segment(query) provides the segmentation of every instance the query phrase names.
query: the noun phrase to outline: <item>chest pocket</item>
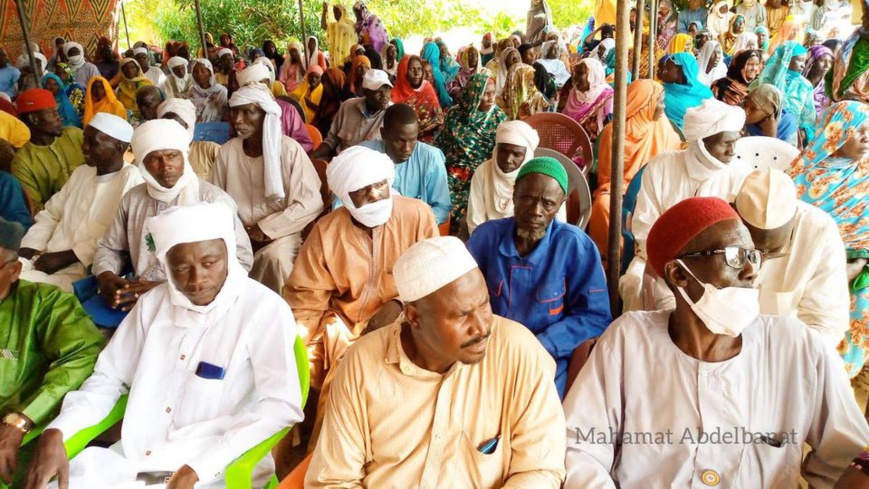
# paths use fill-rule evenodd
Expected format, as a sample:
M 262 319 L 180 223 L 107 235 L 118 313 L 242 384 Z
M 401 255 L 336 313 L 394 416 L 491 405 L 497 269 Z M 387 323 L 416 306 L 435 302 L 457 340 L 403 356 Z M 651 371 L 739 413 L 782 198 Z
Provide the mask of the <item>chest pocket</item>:
M 549 316 L 559 316 L 563 313 L 564 305 L 564 300 L 566 293 L 566 282 L 563 278 L 541 285 L 537 290 L 535 296 L 536 302 L 547 312 Z

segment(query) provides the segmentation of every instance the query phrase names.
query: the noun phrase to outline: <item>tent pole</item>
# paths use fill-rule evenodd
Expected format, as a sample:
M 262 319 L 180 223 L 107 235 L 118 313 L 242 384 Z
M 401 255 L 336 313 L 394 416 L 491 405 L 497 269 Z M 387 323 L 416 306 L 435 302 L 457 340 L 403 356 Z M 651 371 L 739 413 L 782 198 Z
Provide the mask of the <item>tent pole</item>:
M 656 62 L 657 30 L 657 19 L 659 4 L 658 0 L 650 0 L 651 11 L 650 16 L 649 52 L 649 79 L 655 80 Z
M 298 0 L 298 2 L 300 13 L 300 21 L 302 37 L 302 41 L 304 57 L 306 70 L 309 58 L 307 37 L 304 17 L 303 4 L 303 0 Z
M 130 39 L 128 26 L 127 17 L 125 13 L 124 3 L 122 1 L 121 3 L 121 10 L 122 16 L 124 23 L 127 43 L 127 47 L 129 50 L 132 46 Z
M 201 10 L 200 0 L 195 0 L 195 5 L 198 27 L 202 49 L 203 57 L 208 60 L 208 50 L 204 27 Z
M 642 37 L 645 0 L 637 0 L 637 11 L 636 22 L 634 26 L 634 38 L 632 68 L 632 79 L 637 80 L 640 76 L 640 71 L 642 48 Z
M 29 30 L 26 24 L 24 16 L 24 12 L 22 4 L 25 0 L 16 0 L 15 2 L 19 21 L 21 26 L 22 32 L 24 38 L 25 46 L 28 56 L 33 76 L 36 83 L 36 87 L 41 87 L 41 79 L 35 57 L 31 47 L 30 40 Z

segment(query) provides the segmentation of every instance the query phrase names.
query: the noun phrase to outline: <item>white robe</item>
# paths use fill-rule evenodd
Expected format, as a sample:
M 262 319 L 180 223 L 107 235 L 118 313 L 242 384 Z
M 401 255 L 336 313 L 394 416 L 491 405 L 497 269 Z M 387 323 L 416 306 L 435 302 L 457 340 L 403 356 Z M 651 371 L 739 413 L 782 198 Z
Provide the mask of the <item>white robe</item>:
M 251 277 L 279 293 L 289 276 L 301 242 L 301 231 L 323 211 L 323 203 L 320 191 L 321 181 L 312 163 L 299 144 L 288 136 L 283 136 L 281 151 L 282 179 L 286 198 L 268 201 L 265 197 L 264 166 L 263 157 L 252 158 L 245 155 L 241 138 L 237 137 L 222 145 L 209 176 L 209 181 L 224 190 L 236 201 L 240 219 L 245 226 L 258 225 L 273 242 L 255 252 Z
M 296 324 L 289 306 L 278 296 L 252 280 L 244 278 L 239 296 L 232 305 L 218 314 L 200 314 L 171 304 L 167 284 L 160 285 L 141 297 L 99 357 L 94 372 L 79 390 L 67 394 L 60 414 L 48 427 L 60 429 L 65 441 L 81 430 L 98 423 L 108 414 L 122 394 L 129 393 L 120 442 L 108 449 L 91 447 L 70 462 L 71 488 L 115 488 L 134 481 L 138 471 L 174 471 L 186 464 L 196 471 L 200 481 L 196 488 L 224 487 L 225 467 L 246 451 L 286 427 L 302 419 L 301 394 L 293 348 L 296 332 Z M 254 469 L 255 487 L 262 487 L 274 469 L 270 455 Z M 204 378 L 195 373 L 201 361 L 225 368 L 223 379 Z
M 695 488 L 714 486 L 701 482 L 719 480 L 716 489 L 799 487 L 804 442 L 813 448 L 801 473 L 812 487 L 832 487 L 853 458 L 869 443 L 869 428 L 856 401 L 839 355 L 803 324 L 794 318 L 761 316 L 743 331 L 741 353 L 728 360 L 709 364 L 684 354 L 673 342 L 668 333 L 669 311 L 627 313 L 608 327 L 564 400 L 567 425 L 566 489 L 605 488 Z M 721 438 L 699 439 L 698 430 L 714 436 L 720 430 Z M 619 447 L 609 441 L 614 438 L 623 441 Z M 754 443 L 743 443 L 745 432 Z
M 49 283 L 60 287 L 67 292 L 72 292 L 72 282 L 85 276 L 87 267 L 92 263 L 98 242 L 111 224 L 123 197 L 129 189 L 144 182 L 138 168 L 125 163 L 119 171 L 107 175 L 97 176 L 95 167 L 83 165 L 75 169 L 66 184 L 46 203 L 45 208 L 36 215 L 35 222 L 22 240 L 21 247 L 48 253 L 72 250 L 80 261 L 50 275 L 33 269 L 31 261 L 21 258 L 25 268 L 20 278 L 28 281 Z

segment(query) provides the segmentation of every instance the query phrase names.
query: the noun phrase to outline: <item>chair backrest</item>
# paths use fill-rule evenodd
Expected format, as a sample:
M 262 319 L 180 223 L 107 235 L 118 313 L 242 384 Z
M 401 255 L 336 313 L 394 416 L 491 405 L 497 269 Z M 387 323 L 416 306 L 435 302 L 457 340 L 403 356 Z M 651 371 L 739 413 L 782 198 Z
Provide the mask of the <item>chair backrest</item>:
M 589 137 L 583 128 L 573 119 L 563 114 L 557 113 L 539 113 L 522 120 L 537 131 L 540 141 L 538 148 L 547 148 L 558 152 L 584 167 L 591 165 L 593 158 L 592 146 Z
M 313 149 L 315 150 L 319 147 L 323 140 L 323 137 L 320 131 L 314 126 L 310 124 L 305 124 L 305 128 L 311 140 L 313 145 Z
M 208 123 L 197 123 L 194 128 L 194 141 L 210 141 L 222 145 L 230 140 L 230 124 L 227 122 L 210 122 Z
M 762 136 L 751 136 L 739 139 L 736 144 L 735 153 L 735 159 L 748 166 L 753 170 L 771 168 L 786 171 L 800 153 L 796 147 L 784 141 L 774 138 Z
M 332 193 L 328 185 L 326 175 L 326 169 L 329 163 L 324 160 L 318 159 L 313 159 L 312 163 L 321 181 L 321 186 L 320 190 L 324 205 L 324 209 L 332 209 Z
M 538 148 L 535 152 L 535 157 L 546 156 L 554 158 L 562 164 L 567 172 L 569 180 L 567 203 L 567 221 L 572 224 L 584 229 L 587 224 L 590 217 L 592 205 L 592 196 L 586 179 L 579 167 L 569 158 L 563 154 L 547 148 Z
M 635 254 L 635 243 L 631 227 L 632 218 L 636 205 L 638 196 L 641 186 L 642 176 L 646 168 L 645 164 L 635 175 L 630 184 L 623 198 L 622 217 L 622 228 L 623 246 L 621 266 L 621 274 L 626 271 Z
M 439 225 L 438 226 L 440 236 L 448 236 L 450 231 L 451 217 L 449 213 L 447 216 L 447 220 L 443 223 Z

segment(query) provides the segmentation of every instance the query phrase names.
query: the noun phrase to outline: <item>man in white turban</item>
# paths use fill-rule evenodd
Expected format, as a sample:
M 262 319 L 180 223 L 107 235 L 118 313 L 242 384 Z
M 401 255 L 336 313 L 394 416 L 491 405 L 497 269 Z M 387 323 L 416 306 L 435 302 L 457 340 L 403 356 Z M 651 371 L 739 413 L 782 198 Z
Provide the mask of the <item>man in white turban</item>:
M 171 207 L 202 202 L 220 203 L 236 211 L 235 201 L 222 190 L 202 180 L 194 173 L 188 160 L 188 136 L 182 127 L 173 120 L 158 119 L 144 123 L 137 128 L 132 140 L 133 152 L 140 163 L 138 170 L 146 182 L 131 189 L 112 213 L 113 221 L 98 244 L 91 272 L 97 277 L 100 291 L 108 307 L 123 312 L 130 310 L 142 294 L 167 280 L 166 274 L 147 242 L 147 234 L 144 229 L 146 220 Z M 240 220 L 235 216 L 235 255 L 243 268 L 249 271 L 253 263 L 253 255 L 249 239 Z M 123 275 L 126 269 L 132 269 L 131 276 Z
M 137 168 L 124 162 L 123 156 L 132 138 L 133 129 L 124 119 L 105 113 L 98 113 L 85 129 L 82 149 L 86 164 L 75 169 L 69 179 L 36 216 L 35 223 L 24 237 L 19 254 L 25 261 L 22 279 L 53 284 L 68 292 L 72 292 L 72 282 L 85 277 L 87 267 L 93 263 L 98 241 L 109 227 L 123 196 L 131 189 L 143 181 Z
M 619 288 L 626 310 L 655 309 L 656 292 L 667 295 L 667 288 L 663 281 L 659 280 L 656 287 L 651 286 L 643 287 L 644 282 L 648 285 L 654 284 L 655 280 L 643 278 L 646 268 L 646 241 L 650 229 L 660 215 L 674 205 L 688 198 L 700 195 L 716 197 L 732 200 L 741 187 L 742 181 L 753 169 L 748 164 L 735 160 L 735 144 L 740 138 L 745 122 L 745 113 L 742 108 L 726 104 L 715 99 L 706 99 L 701 105 L 687 110 L 684 119 L 684 134 L 689 146 L 684 150 L 662 154 L 651 160 L 645 169 L 632 220 L 632 231 L 638 252 L 620 281 Z
M 251 276 L 276 292 L 280 292 L 292 269 L 301 241 L 301 233 L 323 210 L 320 178 L 303 148 L 294 140 L 281 134 L 281 109 L 265 86 L 255 84 L 239 88 L 230 99 L 231 117 L 237 136 L 221 147 L 218 157 L 209 175 L 209 181 L 227 192 L 238 203 L 238 210 L 256 252 Z
M 326 401 L 328 390 L 327 375 L 352 342 L 362 334 L 394 322 L 401 310 L 391 272 L 398 257 L 411 246 L 421 240 L 439 235 L 432 209 L 422 201 L 398 195 L 391 190 L 394 174 L 394 162 L 386 154 L 359 146 L 348 149 L 331 162 L 326 172 L 330 189 L 345 203 L 344 207 L 332 212 L 316 223 L 301 249 L 295 266 L 283 290 L 283 295 L 292 307 L 302 335 L 310 347 L 312 368 L 311 385 L 321 391 L 321 404 Z
M 477 226 L 487 221 L 505 218 L 513 216 L 513 189 L 516 178 L 522 166 L 533 158 L 539 142 L 539 134 L 524 121 L 508 121 L 500 124 L 496 131 L 496 144 L 491 159 L 486 161 L 476 170 L 472 179 L 468 203 L 467 222 L 469 233 L 473 233 Z M 566 221 L 566 208 L 562 206 L 556 217 L 561 222 Z
M 162 89 L 166 79 L 166 77 L 161 68 L 151 65 L 152 57 L 147 47 L 138 47 L 134 49 L 134 57 L 140 66 L 143 74 L 147 78 L 156 86 Z
M 326 409 L 323 429 L 304 482 L 307 488 L 412 486 L 427 487 L 508 487 L 559 488 L 565 476 L 564 457 L 566 441 L 564 416 L 553 382 L 555 362 L 524 326 L 493 314 L 489 304 L 489 289 L 471 254 L 457 237 L 436 237 L 419 242 L 404 253 L 395 264 L 393 274 L 404 312 L 394 323 L 360 338 L 338 365 Z
M 81 44 L 76 42 L 68 41 L 63 46 L 64 53 L 68 60 L 67 63 L 74 73 L 77 82 L 87 88 L 90 78 L 101 75 L 97 67 L 93 64 L 87 61 L 84 55 L 84 50 Z
M 173 98 L 182 98 L 187 99 L 189 90 L 194 82 L 191 73 L 188 73 L 188 59 L 176 56 L 169 59 L 167 63 L 170 73 L 165 82 L 163 88 L 167 101 Z
M 249 449 L 302 418 L 300 384 L 293 352 L 296 328 L 291 310 L 279 296 L 249 278 L 237 259 L 232 210 L 217 202 L 174 207 L 148 219 L 146 225 L 155 254 L 169 279 L 143 296 L 98 359 L 94 372 L 79 390 L 66 395 L 60 414 L 43 432 L 28 477 L 42 488 L 56 474 L 62 487 L 68 480 L 70 488 L 127 487 L 144 473 L 154 479 L 171 476 L 168 487 L 225 487 L 226 466 Z M 67 464 L 63 442 L 85 428 L 99 423 L 110 412 L 121 395 L 129 392 L 121 441 L 112 448 L 89 447 Z M 273 472 L 273 461 L 268 455 L 254 470 L 253 486 L 262 487 Z
M 296 107 L 289 101 L 275 98 L 275 101 L 281 110 L 280 122 L 282 134 L 291 138 L 298 142 L 307 154 L 313 150 L 313 143 L 305 127 L 305 123 Z M 254 64 L 238 73 L 237 78 L 240 87 L 259 84 L 265 87 L 274 95 L 274 75 L 270 67 L 270 59 L 261 56 Z
M 207 179 L 211 168 L 216 160 L 220 145 L 211 141 L 193 141 L 196 121 L 196 107 L 190 100 L 181 98 L 174 98 L 165 101 L 157 108 L 157 116 L 162 119 L 169 119 L 178 122 L 186 131 L 189 142 L 189 161 L 194 171 L 200 178 Z

